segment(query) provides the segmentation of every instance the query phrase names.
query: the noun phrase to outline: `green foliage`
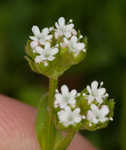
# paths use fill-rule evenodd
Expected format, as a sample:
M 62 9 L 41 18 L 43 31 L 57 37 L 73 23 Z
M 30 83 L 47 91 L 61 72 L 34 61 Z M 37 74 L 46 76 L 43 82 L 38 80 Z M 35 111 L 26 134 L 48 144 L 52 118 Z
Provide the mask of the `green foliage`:
M 48 125 L 49 118 L 48 107 L 48 96 L 46 95 L 42 97 L 40 103 L 38 110 L 36 121 L 35 130 L 36 130 L 37 136 L 40 146 L 43 150 L 47 150 L 52 149 L 57 145 L 55 144 L 58 144 L 62 138 L 60 131 L 56 130 L 54 123 L 52 125 L 53 136 L 51 136 L 53 137 L 49 136 L 48 131 L 49 133 L 48 128 L 49 130 Z

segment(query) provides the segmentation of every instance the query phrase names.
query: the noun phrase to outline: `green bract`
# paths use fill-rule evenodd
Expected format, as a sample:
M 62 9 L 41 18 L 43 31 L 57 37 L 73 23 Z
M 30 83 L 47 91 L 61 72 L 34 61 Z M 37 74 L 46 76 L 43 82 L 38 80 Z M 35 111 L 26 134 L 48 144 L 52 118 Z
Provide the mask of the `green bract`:
M 59 51 L 57 55 L 56 53 L 55 59 L 52 61 L 48 62 L 48 66 L 46 66 L 42 63 L 36 63 L 34 60 L 37 54 L 33 53 L 33 51 L 31 47 L 30 46 L 30 41 L 28 41 L 26 47 L 26 54 L 27 54 L 26 58 L 32 70 L 33 71 L 40 74 L 44 75 L 50 78 L 56 79 L 60 76 L 73 65 L 80 63 L 85 57 L 86 53 L 84 52 L 80 52 L 76 57 L 73 52 L 70 52 L 68 48 L 61 48 L 60 46 L 58 47 Z M 85 40 L 85 45 L 86 43 L 86 38 Z

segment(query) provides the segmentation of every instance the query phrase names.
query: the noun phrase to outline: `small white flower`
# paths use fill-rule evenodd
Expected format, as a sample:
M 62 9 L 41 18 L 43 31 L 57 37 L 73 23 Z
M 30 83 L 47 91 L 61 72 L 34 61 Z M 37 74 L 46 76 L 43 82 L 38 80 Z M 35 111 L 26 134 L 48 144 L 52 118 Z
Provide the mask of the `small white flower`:
M 41 54 L 43 50 L 43 48 L 39 46 L 36 46 L 33 50 L 34 53 Z
M 35 57 L 35 62 L 38 63 L 44 62 L 45 66 L 49 65 L 48 64 L 47 61 L 53 61 L 55 59 L 54 55 L 58 53 L 58 48 L 54 48 L 56 47 L 52 48 L 50 47 L 50 43 L 46 43 L 45 48 L 44 46 L 44 50 L 43 48 L 39 47 L 36 48 L 36 53 L 39 53 L 40 55 Z
M 44 30 L 43 28 L 41 34 L 40 43 L 41 45 L 45 45 L 47 41 L 51 40 L 52 39 L 52 35 L 49 35 L 50 30 L 48 28 L 44 28 Z
M 80 42 L 78 42 L 78 38 L 76 36 L 72 36 L 70 40 L 69 40 L 65 38 L 64 37 L 64 41 L 61 45 L 61 46 L 66 47 L 68 47 L 70 52 L 74 52 L 75 54 L 75 56 L 79 54 L 80 52 L 81 51 L 86 52 L 85 45 L 84 43 Z
M 40 30 L 38 26 L 34 26 L 33 25 L 32 30 L 34 36 L 30 36 L 30 38 L 32 41 L 30 45 L 31 45 L 31 49 L 32 47 L 33 49 L 40 44 L 43 45 L 45 45 L 47 41 L 51 40 L 52 36 L 53 35 L 49 35 L 49 31 L 50 32 L 48 28 L 47 28 L 42 29 L 42 32 L 40 32 Z
M 103 100 L 109 95 L 106 93 L 106 89 L 101 87 L 103 84 L 103 82 L 101 82 L 99 89 L 98 86 L 98 82 L 97 81 L 93 81 L 91 84 L 91 88 L 90 86 L 87 86 L 87 88 L 89 95 L 86 95 L 86 97 L 88 100 L 89 105 L 91 103 L 95 100 L 100 104 L 104 101 Z
M 57 107 L 64 108 L 68 105 L 73 106 L 71 107 L 75 107 L 76 101 L 77 91 L 75 89 L 70 91 L 69 90 L 67 86 L 65 85 L 64 84 L 61 88 L 61 93 L 57 92 L 55 95 L 55 99 L 54 106 L 56 109 Z
M 56 28 L 55 31 L 55 37 L 56 39 L 62 36 L 65 36 L 66 38 L 70 38 L 72 34 L 76 35 L 77 33 L 75 29 L 74 28 L 74 24 L 70 23 L 71 24 L 65 24 L 65 20 L 64 17 L 61 17 L 57 20 L 59 21 L 55 23 Z
M 65 126 L 66 127 L 70 126 L 68 125 L 73 125 L 73 126 L 80 122 L 81 122 L 82 118 L 82 116 L 80 114 L 80 108 L 77 108 L 72 111 L 70 108 L 71 107 L 66 107 L 65 109 L 58 112 L 58 114 L 59 122 Z
M 109 109 L 107 105 L 103 105 L 100 109 L 94 104 L 91 104 L 91 110 L 88 111 L 87 118 L 91 123 L 97 124 L 99 122 L 103 123 L 108 120 L 108 117 L 105 117 L 108 115 L 109 111 Z

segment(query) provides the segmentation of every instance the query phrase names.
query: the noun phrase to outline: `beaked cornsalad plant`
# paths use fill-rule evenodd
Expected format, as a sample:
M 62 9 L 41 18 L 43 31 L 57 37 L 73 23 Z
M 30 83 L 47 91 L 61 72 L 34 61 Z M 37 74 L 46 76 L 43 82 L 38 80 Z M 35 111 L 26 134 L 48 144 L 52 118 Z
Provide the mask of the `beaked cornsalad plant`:
M 72 65 L 77 64 L 83 60 L 86 54 L 87 44 L 87 39 L 81 35 L 80 31 L 75 30 L 72 20 L 66 23 L 65 19 L 62 17 L 60 17 L 53 27 L 47 28 L 47 27 L 41 30 L 37 26 L 33 26 L 32 29 L 33 34 L 28 41 L 26 47 L 26 51 L 27 55 L 26 58 L 32 70 L 37 73 L 47 76 L 49 79 L 49 92 L 42 97 L 40 103 L 38 110 L 36 121 L 35 128 L 40 146 L 42 150 L 65 150 L 70 143 L 74 135 L 81 129 L 92 131 L 106 127 L 109 121 L 113 119 L 113 112 L 114 104 L 113 99 L 109 99 L 109 96 L 104 87 L 103 89 L 103 81 L 99 84 L 97 81 L 93 81 L 90 86 L 88 86 L 83 90 L 79 93 L 74 89 L 70 91 L 67 85 L 62 85 L 60 92 L 57 88 L 58 79 L 65 71 L 69 69 Z M 66 132 L 65 136 L 62 135 L 62 131 Z

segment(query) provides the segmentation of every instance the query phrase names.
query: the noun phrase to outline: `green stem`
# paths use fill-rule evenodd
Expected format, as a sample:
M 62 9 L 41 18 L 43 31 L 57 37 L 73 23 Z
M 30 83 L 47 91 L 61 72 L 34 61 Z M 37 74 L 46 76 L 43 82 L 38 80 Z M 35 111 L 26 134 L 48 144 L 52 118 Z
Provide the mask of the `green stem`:
M 54 149 L 52 147 L 54 146 L 52 142 L 53 141 L 55 140 L 53 138 L 56 136 L 53 134 L 56 134 L 52 131 L 54 131 L 53 116 L 54 112 L 53 104 L 54 106 L 54 101 L 55 91 L 57 87 L 57 80 L 53 79 L 50 79 L 49 82 L 49 89 L 48 104 L 48 111 L 49 115 L 48 126 L 48 134 L 47 132 L 48 136 L 48 141 L 47 150 L 49 150 Z
M 73 130 L 67 133 L 67 134 L 61 142 L 56 146 L 55 150 L 66 150 L 67 146 L 68 147 L 72 140 L 77 131 L 75 130 Z

